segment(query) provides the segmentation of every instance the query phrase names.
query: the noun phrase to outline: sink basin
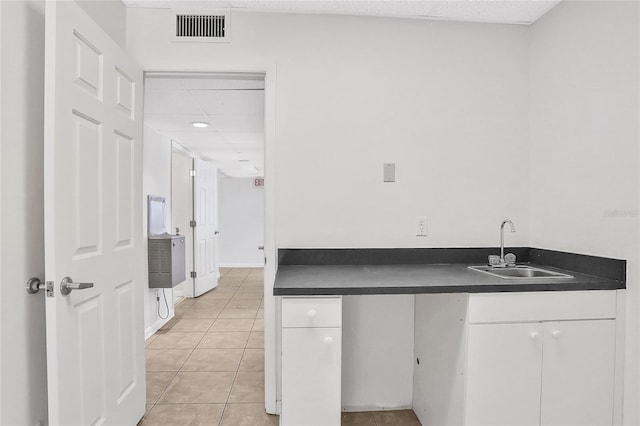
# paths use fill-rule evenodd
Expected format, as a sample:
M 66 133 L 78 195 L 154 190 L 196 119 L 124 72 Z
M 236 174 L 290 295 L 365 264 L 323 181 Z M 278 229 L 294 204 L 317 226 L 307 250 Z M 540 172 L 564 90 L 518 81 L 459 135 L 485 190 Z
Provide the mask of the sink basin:
M 499 277 L 505 279 L 521 279 L 544 278 L 574 278 L 573 276 L 540 268 L 522 265 L 517 265 L 519 266 L 511 267 L 499 268 L 487 266 L 469 266 L 469 269 L 483 273 Z

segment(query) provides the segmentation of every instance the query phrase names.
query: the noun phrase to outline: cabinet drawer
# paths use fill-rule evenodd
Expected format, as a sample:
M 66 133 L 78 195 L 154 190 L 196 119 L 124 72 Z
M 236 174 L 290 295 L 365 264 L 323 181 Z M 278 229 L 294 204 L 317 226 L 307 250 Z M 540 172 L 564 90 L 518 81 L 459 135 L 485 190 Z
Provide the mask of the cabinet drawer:
M 468 323 L 477 323 L 518 322 L 589 319 L 612 319 L 616 317 L 616 291 L 562 291 L 511 293 L 481 293 L 469 295 L 468 316 Z
M 342 306 L 340 297 L 306 297 L 302 298 L 296 297 L 283 297 L 282 302 L 282 327 L 341 327 L 342 321 Z

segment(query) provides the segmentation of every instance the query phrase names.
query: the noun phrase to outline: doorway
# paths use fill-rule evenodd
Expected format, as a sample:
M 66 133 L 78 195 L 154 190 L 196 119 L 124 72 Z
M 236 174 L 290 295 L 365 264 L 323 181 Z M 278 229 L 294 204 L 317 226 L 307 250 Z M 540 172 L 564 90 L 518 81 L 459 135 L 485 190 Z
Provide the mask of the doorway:
M 213 416 L 215 424 L 225 424 L 239 416 L 264 415 L 269 424 L 278 419 L 265 413 L 264 265 L 265 221 L 264 155 L 265 133 L 265 74 L 230 73 L 218 74 L 178 74 L 154 73 L 146 75 L 145 102 L 145 125 L 171 141 L 171 196 L 170 230 L 185 236 L 187 245 L 193 247 L 191 258 L 197 264 L 200 249 L 208 250 L 207 243 L 199 244 L 197 232 L 204 225 L 214 224 L 214 245 L 202 268 L 215 274 L 216 287 L 201 294 L 190 289 L 197 285 L 189 276 L 189 253 L 185 252 L 187 279 L 173 288 L 173 317 L 146 341 L 148 401 L 147 420 L 151 425 L 157 419 L 180 415 L 179 423 L 189 422 L 190 414 Z M 201 196 L 199 189 L 204 175 L 197 166 L 203 162 L 211 165 L 205 182 L 213 189 L 209 196 Z M 226 390 L 219 392 L 220 383 L 227 383 Z M 192 269 L 199 278 L 201 270 L 197 266 Z M 176 413 L 177 404 L 183 403 L 182 410 Z

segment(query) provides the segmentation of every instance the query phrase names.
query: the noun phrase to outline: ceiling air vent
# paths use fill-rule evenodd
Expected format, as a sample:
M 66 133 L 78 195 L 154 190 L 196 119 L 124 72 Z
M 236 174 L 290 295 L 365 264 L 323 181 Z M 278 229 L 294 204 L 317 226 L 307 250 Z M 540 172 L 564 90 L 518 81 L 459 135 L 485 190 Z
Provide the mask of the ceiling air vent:
M 175 12 L 175 41 L 192 42 L 229 42 L 229 12 L 223 12 L 209 13 Z

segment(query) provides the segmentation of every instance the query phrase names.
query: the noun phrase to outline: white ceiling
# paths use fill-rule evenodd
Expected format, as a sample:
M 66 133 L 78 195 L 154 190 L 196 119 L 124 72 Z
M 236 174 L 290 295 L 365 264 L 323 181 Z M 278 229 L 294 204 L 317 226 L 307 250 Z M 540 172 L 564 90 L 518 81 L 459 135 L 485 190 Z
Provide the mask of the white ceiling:
M 186 77 L 148 76 L 145 85 L 145 124 L 204 158 L 215 162 L 221 172 L 230 177 L 250 177 L 263 176 L 264 171 L 264 80 L 262 76 L 248 75 L 218 76 L 214 77 Z M 210 123 L 209 128 L 195 128 L 190 123 L 200 121 Z
M 341 14 L 417 18 L 494 23 L 531 24 L 560 2 L 560 0 L 408 0 L 280 0 L 239 0 L 233 1 L 215 0 L 122 0 L 129 7 L 143 7 L 189 9 L 227 9 L 275 12 Z

